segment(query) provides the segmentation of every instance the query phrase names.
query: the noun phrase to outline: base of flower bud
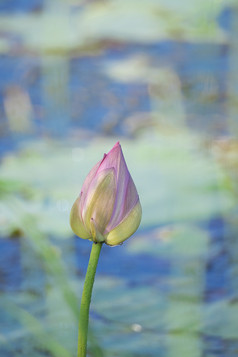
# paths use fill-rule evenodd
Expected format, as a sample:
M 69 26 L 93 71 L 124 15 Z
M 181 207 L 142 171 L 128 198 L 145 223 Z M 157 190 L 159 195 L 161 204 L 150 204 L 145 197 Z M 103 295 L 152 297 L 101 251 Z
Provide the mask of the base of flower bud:
M 92 217 L 90 220 L 90 225 L 93 241 L 95 243 L 103 243 L 105 240 L 104 236 L 99 232 L 97 228 L 96 223 Z

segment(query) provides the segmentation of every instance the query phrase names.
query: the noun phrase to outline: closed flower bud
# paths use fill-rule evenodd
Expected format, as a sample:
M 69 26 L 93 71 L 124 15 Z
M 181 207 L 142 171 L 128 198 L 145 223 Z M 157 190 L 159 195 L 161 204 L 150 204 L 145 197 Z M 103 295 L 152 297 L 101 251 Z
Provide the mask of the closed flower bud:
M 120 244 L 132 235 L 137 229 L 141 220 L 142 211 L 141 206 L 136 188 L 127 167 L 119 142 L 114 146 L 109 153 L 104 155 L 103 159 L 96 164 L 89 173 L 82 187 L 81 193 L 75 202 L 71 210 L 70 217 L 71 228 L 76 235 L 84 239 L 89 239 L 95 242 L 104 242 L 111 246 Z

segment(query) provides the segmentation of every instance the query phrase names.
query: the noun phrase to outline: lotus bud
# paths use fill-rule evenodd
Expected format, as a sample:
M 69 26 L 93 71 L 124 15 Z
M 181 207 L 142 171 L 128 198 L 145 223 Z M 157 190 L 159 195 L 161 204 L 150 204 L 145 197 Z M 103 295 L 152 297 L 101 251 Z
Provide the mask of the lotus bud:
M 142 214 L 141 206 L 136 188 L 127 167 L 119 142 L 118 141 L 108 154 L 104 154 L 103 159 L 96 164 L 89 173 L 84 182 L 79 196 L 73 205 L 70 215 L 70 224 L 73 231 L 76 235 L 84 239 L 92 240 L 95 242 L 104 242 L 111 246 L 120 244 L 132 235 L 137 229 L 140 223 Z

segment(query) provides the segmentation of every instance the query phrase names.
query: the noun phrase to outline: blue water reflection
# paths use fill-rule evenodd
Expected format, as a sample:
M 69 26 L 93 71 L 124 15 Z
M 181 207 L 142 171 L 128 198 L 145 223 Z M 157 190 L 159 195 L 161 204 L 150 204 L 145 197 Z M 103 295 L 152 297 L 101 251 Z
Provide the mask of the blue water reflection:
M 238 147 L 235 129 L 237 112 L 235 63 L 237 56 L 235 44 L 231 41 L 235 33 L 231 9 L 221 7 L 220 2 L 213 3 L 216 16 L 205 5 L 202 14 L 197 10 L 197 24 L 184 29 L 185 20 L 175 26 L 176 21 L 183 15 L 189 24 L 191 19 L 184 14 L 177 16 L 176 5 L 162 13 L 167 30 L 158 29 L 157 36 L 138 40 L 131 24 L 130 40 L 126 37 L 119 40 L 120 29 L 111 24 L 107 11 L 113 16 L 109 0 L 104 2 L 84 1 L 60 2 L 60 6 L 46 1 L 19 2 L 1 1 L 0 6 L 0 211 L 0 321 L 0 356 L 65 357 L 74 356 L 76 349 L 78 305 L 92 243 L 73 236 L 68 226 L 69 210 L 91 165 L 117 140 L 121 140 L 143 202 L 143 219 L 139 231 L 122 246 L 112 248 L 104 245 L 100 259 L 92 304 L 89 340 L 90 356 L 135 356 L 162 357 L 236 356 L 238 347 L 237 300 L 238 287 L 237 198 Z M 156 13 L 161 24 L 160 3 L 155 1 L 134 8 L 139 19 L 152 5 L 151 24 Z M 66 38 L 57 38 L 57 32 L 66 24 L 66 29 L 73 29 Z M 219 27 L 212 37 L 206 31 L 206 15 L 214 28 Z M 97 34 L 93 29 L 100 16 L 106 16 Z M 116 14 L 123 10 L 115 1 Z M 35 33 L 38 23 L 43 33 Z M 78 42 L 74 42 L 74 32 L 78 34 Z M 81 14 L 81 23 L 74 20 Z M 20 14 L 27 15 L 23 23 Z M 32 26 L 33 40 L 28 26 Z

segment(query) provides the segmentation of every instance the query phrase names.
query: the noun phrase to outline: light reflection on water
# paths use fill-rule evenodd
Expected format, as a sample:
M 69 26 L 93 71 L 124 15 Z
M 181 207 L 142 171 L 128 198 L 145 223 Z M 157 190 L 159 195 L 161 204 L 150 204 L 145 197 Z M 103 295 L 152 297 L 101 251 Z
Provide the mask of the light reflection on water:
M 59 356 L 59 351 L 65 357 L 75 355 L 77 324 L 75 301 L 79 300 L 90 249 L 89 242 L 73 238 L 61 239 L 69 234 L 66 228 L 70 204 L 93 160 L 116 137 L 122 138 L 144 202 L 144 220 L 138 233 L 124 245 L 113 249 L 104 246 L 100 260 L 92 305 L 90 341 L 91 356 L 215 356 L 236 356 L 238 351 L 237 300 L 238 249 L 237 244 L 237 189 L 238 147 L 236 139 L 213 140 L 232 131 L 237 102 L 227 101 L 227 82 L 235 90 L 235 65 L 236 51 L 226 43 L 202 43 L 166 40 L 156 43 L 126 44 L 106 41 L 78 52 L 41 54 L 26 52 L 7 53 L 0 56 L 0 85 L 3 108 L 1 115 L 1 144 L 2 172 L 0 180 L 0 192 L 3 203 L 2 227 L 0 245 L 0 284 L 2 309 L 0 314 L 3 324 L 0 341 L 0 354 L 4 356 Z M 233 117 L 226 121 L 227 105 Z M 16 148 L 24 148 L 19 157 L 14 153 Z M 211 176 L 209 171 L 211 162 L 214 167 Z M 142 145 L 148 149 L 143 155 Z M 58 240 L 58 232 L 63 229 L 62 233 Z

